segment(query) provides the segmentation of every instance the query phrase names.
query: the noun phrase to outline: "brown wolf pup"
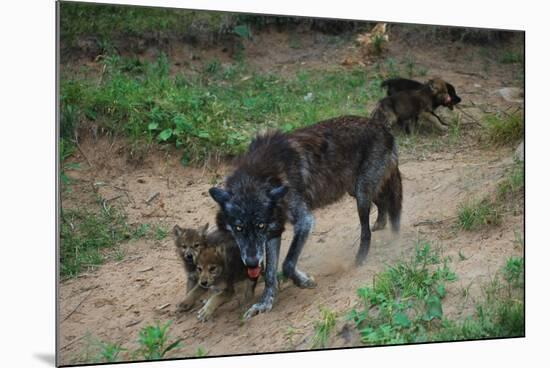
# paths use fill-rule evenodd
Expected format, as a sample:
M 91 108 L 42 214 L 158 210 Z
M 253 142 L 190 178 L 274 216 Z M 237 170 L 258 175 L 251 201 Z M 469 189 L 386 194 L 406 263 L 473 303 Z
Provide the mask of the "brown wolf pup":
M 247 283 L 245 293 L 245 303 L 249 304 L 253 297 L 255 288 L 259 274 L 247 276 L 246 266 L 242 263 L 239 250 L 230 234 L 219 231 L 217 231 L 209 235 L 209 246 L 201 251 L 197 259 L 197 263 L 198 283 L 192 291 L 188 294 L 189 298 L 197 298 L 208 289 L 210 292 L 210 296 L 205 304 L 198 312 L 198 319 L 205 322 L 214 312 L 217 308 L 231 299 L 234 294 L 234 283 L 247 279 Z M 187 300 L 188 304 L 193 301 Z
M 187 295 L 196 286 L 198 279 L 198 274 L 196 268 L 196 262 L 200 253 L 207 245 L 207 231 L 209 224 L 207 224 L 197 229 L 182 228 L 177 225 L 174 225 L 173 232 L 176 248 L 176 252 L 182 260 L 183 267 L 187 277 Z M 183 302 L 177 306 L 178 311 L 186 310 L 192 307 L 192 305 L 188 305 Z
M 423 87 L 416 90 L 410 90 L 397 92 L 380 100 L 371 115 L 371 120 L 391 126 L 396 123 L 404 129 L 407 134 L 411 134 L 411 124 L 416 124 L 421 113 L 433 113 L 434 105 L 447 105 L 451 103 L 451 98 L 448 91 L 446 82 L 439 78 L 435 78 L 428 81 Z M 442 130 L 447 129 L 444 126 Z

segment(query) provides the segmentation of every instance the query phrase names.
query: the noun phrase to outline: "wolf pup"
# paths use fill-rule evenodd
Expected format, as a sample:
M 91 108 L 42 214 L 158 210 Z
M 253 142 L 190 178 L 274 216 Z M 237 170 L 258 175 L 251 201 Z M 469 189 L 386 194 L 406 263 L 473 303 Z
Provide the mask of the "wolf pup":
M 209 224 L 207 224 L 197 229 L 182 228 L 177 225 L 174 225 L 173 232 L 176 248 L 176 252 L 182 260 L 183 267 L 187 277 L 187 296 L 195 287 L 198 280 L 198 275 L 196 267 L 196 262 L 200 253 L 207 245 L 207 231 Z M 188 299 L 186 295 L 185 300 L 177 306 L 177 311 L 183 311 L 193 307 L 184 301 Z
M 389 79 L 382 82 L 381 87 L 387 89 L 387 96 L 392 96 L 399 92 L 419 90 L 425 85 L 417 81 L 403 78 L 395 78 L 393 79 Z M 432 100 L 433 110 L 434 110 L 443 105 L 453 111 L 454 106 L 461 102 L 461 98 L 457 95 L 455 87 L 451 84 L 445 81 L 447 90 L 451 99 L 448 103 L 444 104 L 437 100 L 436 99 Z M 446 130 L 447 124 L 433 111 L 428 112 L 430 113 L 421 113 L 422 117 L 432 122 L 436 126 L 442 130 Z M 437 121 L 433 120 L 434 117 Z
M 215 244 L 203 250 L 200 254 L 197 260 L 198 283 L 197 287 L 203 292 L 209 290 L 211 295 L 205 304 L 199 311 L 197 315 L 200 321 L 205 321 L 211 317 L 217 308 L 231 299 L 234 294 L 234 283 L 245 280 L 247 283 L 245 291 L 245 304 L 249 305 L 253 297 L 259 273 L 254 275 L 247 274 L 247 270 L 241 260 L 239 250 L 230 234 L 218 231 L 212 234 L 213 239 L 211 241 Z
M 243 317 L 247 319 L 259 313 L 271 311 L 277 285 L 277 268 L 282 234 L 287 220 L 293 225 L 294 235 L 282 267 L 283 275 L 302 288 L 316 287 L 313 278 L 297 268 L 298 259 L 312 228 L 314 219 L 311 211 L 335 202 L 347 193 L 355 197 L 361 226 L 361 244 L 355 260 L 358 266 L 366 260 L 370 244 L 371 234 L 369 223 L 369 214 L 372 201 L 378 206 L 378 216 L 375 228 L 384 228 L 388 214 L 394 231 L 399 231 L 402 200 L 402 186 L 394 137 L 385 126 L 357 116 L 345 116 L 324 121 L 287 134 L 275 131 L 256 137 L 251 143 L 247 152 L 238 159 L 235 170 L 226 180 L 223 189 L 214 187 L 208 192 L 220 207 L 217 216 L 217 225 L 220 231 L 229 233 L 235 240 L 240 251 L 240 256 L 249 276 L 253 277 L 259 273 L 260 266 L 265 259 L 265 287 L 258 303 L 249 308 Z
M 404 128 L 406 133 L 410 135 L 411 129 L 411 124 L 416 124 L 419 115 L 424 112 L 433 113 L 434 104 L 446 105 L 450 103 L 451 99 L 447 91 L 446 82 L 439 78 L 434 78 L 429 81 L 419 89 L 406 91 L 397 92 L 379 101 L 371 116 L 371 120 L 385 123 L 390 126 L 396 123 Z M 446 126 L 440 125 L 439 129 L 446 130 Z

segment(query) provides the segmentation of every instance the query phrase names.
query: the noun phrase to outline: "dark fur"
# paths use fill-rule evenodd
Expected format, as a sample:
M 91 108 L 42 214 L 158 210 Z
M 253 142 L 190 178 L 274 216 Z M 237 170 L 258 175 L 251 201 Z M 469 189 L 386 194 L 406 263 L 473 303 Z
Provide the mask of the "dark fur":
M 392 78 L 394 79 L 389 79 L 382 82 L 381 87 L 387 89 L 387 96 L 391 96 L 398 92 L 416 90 L 420 89 L 425 85 L 422 83 L 414 80 L 402 78 Z M 457 95 L 455 87 L 451 83 L 446 82 L 447 90 L 451 99 L 451 103 L 446 105 L 440 104 L 440 101 L 432 101 L 434 110 L 438 107 L 443 105 L 447 107 L 452 110 L 454 106 L 461 102 L 461 98 Z
M 265 256 L 265 287 L 260 301 L 247 311 L 245 318 L 270 310 L 275 294 L 277 268 L 281 237 L 286 220 L 290 221 L 294 228 L 294 235 L 287 255 L 283 263 L 283 274 L 300 287 L 313 287 L 315 283 L 311 277 L 296 268 L 299 256 L 313 225 L 312 211 L 336 201 L 348 193 L 356 198 L 361 226 L 361 243 L 356 258 L 357 265 L 363 263 L 366 259 L 370 243 L 369 213 L 372 201 L 378 206 L 378 217 L 373 230 L 383 228 L 388 214 L 394 231 L 399 231 L 402 197 L 402 189 L 394 137 L 383 125 L 374 123 L 363 117 L 346 116 L 324 121 L 288 134 L 273 132 L 257 137 L 250 145 L 248 151 L 237 162 L 235 171 L 227 178 L 224 189 L 210 188 L 210 194 L 220 206 L 217 218 L 218 229 L 232 234 L 240 250 L 240 255 L 244 264 L 251 269 L 261 264 Z
M 435 78 L 422 85 L 419 89 L 399 91 L 394 91 L 399 84 L 398 83 L 390 84 L 393 93 L 379 101 L 371 116 L 371 120 L 384 123 L 390 126 L 396 123 L 403 128 L 407 134 L 410 134 L 410 127 L 417 122 L 418 118 L 421 113 L 433 113 L 434 106 L 444 104 L 450 103 L 451 99 L 447 91 L 446 82 L 439 78 Z M 413 81 L 406 80 L 402 83 L 408 86 L 414 85 Z
M 424 116 L 427 120 L 433 120 L 434 117 L 437 121 L 433 123 L 443 129 L 448 125 L 433 111 L 440 106 L 445 106 L 451 110 L 453 110 L 454 106 L 461 102 L 461 98 L 457 95 L 455 87 L 452 84 L 445 82 L 448 93 L 451 99 L 449 103 L 443 103 L 437 99 L 432 99 L 432 111 L 427 112 Z M 413 91 L 422 89 L 426 84 L 413 80 L 401 78 L 387 79 L 380 86 L 387 89 L 387 96 L 392 96 L 401 92 Z M 402 121 L 398 121 L 398 123 L 401 127 L 406 129 Z M 442 125 L 436 123 L 438 122 Z

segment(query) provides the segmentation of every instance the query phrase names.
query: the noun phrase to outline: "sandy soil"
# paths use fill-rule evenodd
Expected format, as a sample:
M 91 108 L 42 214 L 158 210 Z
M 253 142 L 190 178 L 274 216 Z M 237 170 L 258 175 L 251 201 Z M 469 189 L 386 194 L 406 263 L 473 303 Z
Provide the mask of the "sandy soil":
M 169 353 L 168 357 L 193 356 L 199 345 L 211 355 L 306 349 L 310 348 L 314 325 L 322 305 L 342 315 L 354 305 L 356 288 L 372 281 L 372 276 L 386 265 L 410 256 L 417 240 L 425 239 L 440 247 L 442 255 L 451 257 L 450 267 L 457 273 L 458 281 L 450 284 L 443 306 L 446 317 L 458 317 L 472 312 L 472 299 L 480 295 L 480 284 L 501 267 L 506 257 L 523 254 L 522 246 L 514 242 L 516 231 L 523 231 L 523 212 L 505 214 L 501 226 L 474 232 L 459 231 L 453 225 L 458 205 L 465 200 L 480 197 L 492 191 L 512 161 L 513 148 L 485 148 L 473 138 L 479 131 L 472 131 L 468 141 L 450 148 L 404 150 L 400 156 L 404 190 L 402 232 L 396 237 L 387 230 L 375 233 L 366 266 L 355 268 L 352 263 L 358 247 L 359 223 L 354 200 L 347 196 L 339 202 L 315 212 L 316 225 L 300 259 L 301 268 L 316 277 L 318 287 L 310 290 L 299 289 L 289 283 L 283 284 L 273 310 L 243 323 L 239 317 L 243 310 L 241 293 L 232 301 L 219 309 L 213 320 L 201 324 L 195 317 L 197 308 L 178 319 L 174 312 L 175 306 L 184 296 L 185 278 L 171 239 L 130 241 L 122 246 L 126 257 L 121 261 L 110 261 L 75 278 L 61 282 L 59 290 L 61 364 L 83 362 L 92 337 L 106 341 L 123 342 L 126 348 L 135 349 L 139 329 L 148 324 L 172 319 L 171 336 L 183 339 L 183 348 Z M 213 222 L 217 206 L 206 191 L 231 171 L 231 166 L 183 168 L 172 150 L 156 152 L 138 166 L 127 164 L 119 143 L 101 139 L 96 142 L 84 140 L 81 145 L 91 166 L 79 152 L 73 159 L 84 163 L 83 169 L 68 173 L 77 181 L 72 192 L 64 195 L 64 206 L 84 206 L 94 200 L 90 193 L 95 192 L 126 212 L 129 224 L 158 223 L 170 228 L 175 224 L 191 227 Z M 465 111 L 475 117 L 485 112 L 516 107 L 493 93 L 496 88 L 519 85 L 510 65 L 491 64 L 488 68 L 476 62 L 467 62 L 463 44 L 442 49 L 433 47 L 415 51 L 414 56 L 418 64 L 428 68 L 430 75 L 440 75 L 454 84 L 462 98 Z M 293 70 L 318 63 L 337 68 L 344 52 L 355 52 L 349 44 L 316 49 L 314 40 L 304 39 L 301 55 L 289 51 L 287 41 L 277 39 L 288 35 L 277 34 L 269 39 L 268 47 L 251 48 L 255 62 L 264 66 L 269 59 L 274 70 Z M 343 339 L 336 331 L 329 342 L 330 346 L 354 345 L 357 339 Z M 282 255 L 287 253 L 291 231 L 284 233 Z M 287 47 L 286 56 L 272 57 L 274 53 L 284 54 L 274 47 L 280 42 Z M 392 44 L 389 53 L 395 57 L 402 55 L 398 44 Z M 463 288 L 470 288 L 469 298 L 463 296 Z M 147 205 L 146 200 L 158 192 L 158 196 Z M 459 260 L 459 251 L 466 256 L 467 260 Z M 471 46 L 467 52 L 478 52 Z

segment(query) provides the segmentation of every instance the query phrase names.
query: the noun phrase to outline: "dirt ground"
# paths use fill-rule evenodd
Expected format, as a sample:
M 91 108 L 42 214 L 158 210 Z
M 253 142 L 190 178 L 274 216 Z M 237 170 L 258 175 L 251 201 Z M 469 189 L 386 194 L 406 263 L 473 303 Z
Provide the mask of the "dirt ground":
M 463 127 L 472 130 L 460 144 L 433 150 L 412 147 L 400 151 L 400 168 L 403 174 L 404 199 L 401 234 L 395 236 L 388 230 L 373 233 L 372 244 L 367 263 L 358 269 L 352 265 L 358 247 L 359 221 L 354 200 L 350 197 L 315 212 L 315 227 L 300 259 L 300 268 L 315 276 L 318 286 L 314 289 L 301 290 L 289 283 L 283 284 L 271 313 L 259 315 L 244 323 L 240 320 L 242 293 L 238 292 L 234 300 L 219 309 L 212 320 L 202 324 L 196 318 L 197 307 L 186 315 L 177 318 L 174 306 L 184 297 L 185 277 L 170 236 L 162 240 L 132 240 L 122 246 L 125 256 L 121 261 L 112 260 L 75 278 L 62 281 L 59 288 L 59 344 L 62 364 L 81 363 L 90 344 L 89 336 L 112 342 L 123 342 L 126 348 L 136 349 L 138 332 L 143 326 L 159 321 L 174 320 L 169 332 L 173 338 L 183 338 L 183 348 L 170 352 L 167 357 L 193 356 L 199 346 L 211 355 L 309 349 L 320 307 L 326 307 L 342 315 L 355 305 L 357 288 L 372 281 L 372 277 L 386 265 L 411 256 L 416 240 L 429 240 L 441 249 L 442 255 L 451 257 L 450 268 L 458 275 L 458 280 L 449 284 L 443 307 L 446 316 L 452 318 L 472 314 L 472 300 L 481 294 L 480 285 L 500 268 L 507 257 L 523 255 L 523 247 L 515 241 L 515 232 L 523 232 L 523 212 L 505 214 L 501 226 L 473 232 L 460 231 L 453 226 L 459 204 L 470 198 L 479 198 L 493 191 L 506 169 L 512 162 L 513 147 L 484 147 L 475 139 L 480 130 L 472 124 Z M 80 145 L 87 158 L 77 152 L 73 160 L 85 163 L 82 170 L 68 172 L 76 182 L 73 192 L 64 195 L 64 206 L 87 206 L 93 186 L 99 195 L 125 211 L 130 224 L 146 223 L 195 227 L 208 222 L 213 226 L 217 205 L 208 195 L 208 189 L 231 171 L 231 165 L 186 168 L 179 165 L 177 153 L 169 149 L 155 152 L 139 166 L 127 164 L 119 143 L 101 139 L 96 142 L 85 140 Z M 389 56 L 399 58 L 407 52 L 412 53 L 418 65 L 428 68 L 430 75 L 439 75 L 454 84 L 463 101 L 463 111 L 476 118 L 489 111 L 514 109 L 520 106 L 506 101 L 493 92 L 498 88 L 523 85 L 516 75 L 517 66 L 469 60 L 469 54 L 480 52 L 477 47 L 458 43 L 443 47 L 432 46 L 407 50 L 406 45 L 390 43 Z M 284 34 L 267 35 L 248 49 L 247 58 L 261 70 L 288 71 L 311 67 L 339 68 L 344 54 L 354 52 L 350 42 L 319 48 L 313 36 L 302 37 L 300 50 L 289 49 Z M 329 346 L 347 346 L 357 344 L 356 338 L 346 339 L 338 334 L 339 325 L 329 341 Z M 286 231 L 283 237 L 282 260 L 288 248 L 291 231 Z M 146 200 L 158 191 L 159 195 L 147 205 Z M 470 288 L 469 297 L 463 297 L 463 288 Z M 437 140 L 437 135 L 420 141 Z M 467 257 L 459 261 L 459 251 Z M 262 288 L 260 284 L 255 294 L 260 295 Z M 173 52 L 184 54 L 181 48 Z

